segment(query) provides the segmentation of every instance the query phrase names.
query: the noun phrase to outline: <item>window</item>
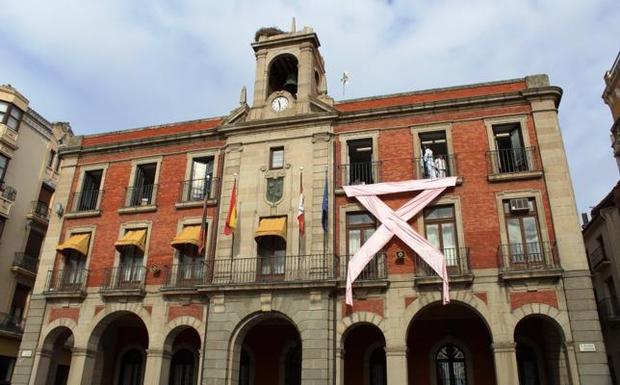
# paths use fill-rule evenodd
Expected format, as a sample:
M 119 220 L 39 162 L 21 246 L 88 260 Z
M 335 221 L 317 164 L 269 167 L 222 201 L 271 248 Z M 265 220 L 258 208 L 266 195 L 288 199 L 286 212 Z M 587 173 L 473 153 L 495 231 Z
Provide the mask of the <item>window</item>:
M 373 142 L 371 137 L 366 139 L 347 140 L 348 157 L 349 163 L 347 166 L 347 175 L 348 179 L 347 184 L 351 185 L 358 184 L 370 184 L 374 183 L 376 177 L 372 159 L 373 153 Z
M 86 266 L 86 256 L 75 250 L 70 250 L 66 252 L 64 260 L 63 289 L 68 291 L 77 290 L 82 286 L 84 275 L 84 270 Z
M 376 221 L 374 217 L 368 213 L 364 212 L 355 212 L 351 213 L 347 213 L 346 219 L 347 239 L 347 253 L 351 258 L 370 237 L 376 231 Z M 377 258 L 373 258 L 366 266 L 358 279 L 370 279 L 378 277 L 379 273 L 379 262 Z
M 210 197 L 211 195 L 213 181 L 214 157 L 198 157 L 192 159 L 190 175 L 187 192 L 185 197 L 185 201 L 199 201 L 204 200 L 205 196 Z
M 137 349 L 131 349 L 123 354 L 120 365 L 120 369 L 117 384 L 128 385 L 139 385 L 143 383 L 142 375 L 143 371 L 143 353 Z
M 128 245 L 123 247 L 120 257 L 120 274 L 119 276 L 120 280 L 119 285 L 121 288 L 126 287 L 130 287 L 140 283 L 144 277 L 144 269 L 143 265 L 144 253 L 142 249 L 134 245 Z
M 431 178 L 451 176 L 455 175 L 455 167 L 452 156 L 449 153 L 445 131 L 435 131 L 429 132 L 419 133 L 419 140 L 421 148 L 421 155 L 420 164 L 423 178 Z
M 13 130 L 17 131 L 23 115 L 23 111 L 14 105 L 0 100 L 0 122 L 5 124 Z
M 439 206 L 428 208 L 424 210 L 424 222 L 426 238 L 432 245 L 443 252 L 446 259 L 448 269 L 459 266 L 459 254 L 454 206 Z
M 10 310 L 10 314 L 12 326 L 18 329 L 21 329 L 22 320 L 25 316 L 24 312 L 27 304 L 29 300 L 29 296 L 31 289 L 30 287 L 23 285 L 18 283 L 15 288 L 12 301 Z
M 31 228 L 29 232 L 24 252 L 26 255 L 34 259 L 38 259 L 45 235 L 45 234 L 39 232 L 32 228 Z
M 12 376 L 15 363 L 16 359 L 12 357 L 4 356 L 0 355 L 0 384 L 5 385 L 9 385 Z
M 387 385 L 386 358 L 384 347 L 377 347 L 371 352 L 369 359 L 369 385 Z
M 493 125 L 492 128 L 496 150 L 494 154 L 493 161 L 494 171 L 501 173 L 510 173 L 528 171 L 528 165 L 527 152 L 523 140 L 520 123 L 511 123 L 509 124 L 503 124 Z
M 284 167 L 284 148 L 282 147 L 275 147 L 270 149 L 270 169 L 280 169 Z
M 179 267 L 178 272 L 178 280 L 184 282 L 191 285 L 191 281 L 199 281 L 203 278 L 204 259 L 204 255 L 200 253 L 199 247 L 194 244 L 189 242 L 174 245 L 178 251 L 178 263 Z M 198 232 L 197 239 L 201 235 L 205 236 L 208 233 L 206 227 L 202 233 L 199 225 L 189 225 L 184 227 L 182 234 L 186 233 L 186 230 L 191 231 Z
M 511 264 L 520 263 L 543 262 L 543 250 L 539 228 L 536 205 L 534 198 L 518 198 L 503 201 L 503 207 L 507 232 L 510 260 Z
M 170 378 L 169 385 L 184 385 L 195 384 L 194 378 L 195 366 L 195 355 L 188 349 L 182 349 L 174 353 L 171 361 Z
M 55 159 L 56 151 L 54 150 L 50 150 L 48 160 L 47 167 L 52 168 Z
M 2 180 L 3 182 L 6 175 L 7 167 L 8 169 L 9 160 L 7 157 L 1 154 L 0 155 L 0 183 Z
M 157 163 L 150 163 L 146 164 L 141 164 L 136 167 L 134 183 L 131 189 L 129 206 L 142 206 L 154 204 L 154 199 L 156 192 L 155 180 L 157 167 Z
M 103 169 L 97 170 L 89 170 L 84 173 L 82 185 L 82 189 L 78 194 L 76 211 L 83 211 L 96 210 L 98 206 L 98 199 L 99 201 L 101 183 L 103 174 Z
M 451 344 L 449 344 L 442 347 L 436 354 L 435 360 L 437 371 L 437 383 L 440 385 L 467 385 L 465 356 L 459 348 Z
M 258 244 L 259 266 L 259 270 L 262 280 L 280 280 L 284 278 L 286 250 L 286 242 L 283 238 L 276 236 L 269 235 L 267 236 L 262 236 L 257 240 Z

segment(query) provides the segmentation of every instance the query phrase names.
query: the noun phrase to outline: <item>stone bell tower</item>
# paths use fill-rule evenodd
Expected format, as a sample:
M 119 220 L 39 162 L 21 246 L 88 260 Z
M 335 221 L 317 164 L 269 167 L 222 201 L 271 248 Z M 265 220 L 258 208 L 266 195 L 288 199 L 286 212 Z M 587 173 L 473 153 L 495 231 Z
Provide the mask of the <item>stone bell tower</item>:
M 325 111 L 327 106 L 331 106 L 333 102 L 327 95 L 324 61 L 319 52 L 320 43 L 317 36 L 310 27 L 305 27 L 300 31 L 296 31 L 294 21 L 290 32 L 285 32 L 275 28 L 261 28 L 256 32 L 255 41 L 252 45 L 256 56 L 256 71 L 253 103 L 247 120 L 268 119 L 306 114 L 316 111 Z

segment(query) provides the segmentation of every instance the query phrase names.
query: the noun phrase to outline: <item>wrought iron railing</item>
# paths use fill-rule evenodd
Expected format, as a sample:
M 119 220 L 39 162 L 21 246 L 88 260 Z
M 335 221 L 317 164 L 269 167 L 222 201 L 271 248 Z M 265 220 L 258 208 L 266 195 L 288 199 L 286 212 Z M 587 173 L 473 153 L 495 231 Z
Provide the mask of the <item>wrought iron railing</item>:
M 356 282 L 363 281 L 383 280 L 387 278 L 387 264 L 386 255 L 383 251 L 376 254 L 370 262 L 366 266 L 356 280 Z M 338 278 L 342 281 L 346 281 L 349 260 L 354 256 L 350 255 L 346 255 L 339 258 Z
M 203 284 L 205 275 L 205 266 L 204 262 L 196 262 L 198 263 L 177 264 L 170 266 L 165 266 L 163 270 L 164 278 L 164 282 L 162 285 L 162 289 L 190 288 Z
M 154 204 L 158 185 L 155 184 L 151 185 L 146 185 L 130 187 L 126 187 L 126 194 L 125 207 L 133 207 L 146 206 Z
M 515 148 L 491 151 L 487 152 L 489 170 L 488 171 L 490 175 L 505 174 L 518 173 L 534 171 L 540 171 L 541 169 L 536 149 L 535 147 L 528 147 L 524 148 Z
M 5 313 L 0 313 L 0 330 L 19 334 L 23 333 L 23 329 L 24 323 L 22 318 L 11 314 Z
M 47 203 L 40 201 L 32 201 L 31 204 L 31 214 L 41 219 L 46 221 L 49 220 L 49 211 L 50 211 L 48 206 Z
M 425 158 L 414 158 L 414 167 L 416 171 L 416 179 L 427 179 L 429 178 L 457 176 L 457 172 L 456 155 L 449 154 L 447 155 L 435 155 L 431 161 L 430 159 L 425 162 Z
M 614 319 L 620 321 L 620 302 L 618 298 L 614 296 L 605 298 L 598 301 L 598 307 L 601 320 L 608 321 Z
M 23 252 L 16 252 L 14 258 L 12 266 L 28 271 L 36 275 L 39 259 L 26 254 Z
M 0 181 L 0 196 L 6 200 L 12 202 L 16 200 L 17 191 L 14 187 L 7 185 L 6 185 L 4 181 Z
M 209 199 L 214 199 L 216 194 L 219 180 L 218 178 L 210 177 L 211 178 L 189 180 L 181 182 L 180 202 L 184 202 L 203 201 L 206 196 Z
M 503 244 L 498 247 L 498 259 L 500 270 L 505 272 L 516 271 L 547 270 L 556 269 L 560 268 L 556 253 L 556 246 L 554 242 L 531 242 L 527 243 L 519 243 Z
M 66 268 L 64 269 L 57 269 L 48 271 L 45 290 L 46 294 L 59 292 L 68 293 L 74 293 L 85 292 L 86 288 L 86 283 L 88 275 L 88 269 L 76 269 Z
M 589 252 L 591 266 L 594 268 L 598 267 L 602 262 L 608 261 L 604 248 L 601 246 L 599 246 L 590 253 Z
M 104 277 L 105 275 L 104 283 L 101 289 L 103 291 L 140 290 L 143 290 L 145 286 L 145 281 L 147 270 L 146 266 L 119 266 L 121 267 L 108 268 L 104 269 Z
M 275 282 L 304 282 L 332 280 L 337 278 L 337 259 L 331 254 L 314 254 L 306 255 L 261 257 L 217 259 L 205 262 L 204 284 L 257 284 Z
M 469 247 L 461 247 L 459 248 L 444 248 L 442 251 L 445 258 L 447 271 L 449 276 L 463 276 L 468 274 L 471 272 L 469 264 Z M 437 276 L 437 274 L 420 256 L 416 255 L 415 262 L 416 267 L 415 272 L 416 276 L 421 277 Z
M 73 194 L 72 201 L 73 203 L 72 210 L 76 212 L 89 211 L 95 210 L 98 208 L 98 204 L 100 196 L 103 192 L 103 190 L 82 190 L 84 191 L 74 192 Z
M 381 181 L 381 177 L 380 173 L 381 167 L 381 161 L 372 161 L 367 162 L 359 162 L 347 164 L 343 164 L 339 166 L 339 186 L 347 185 L 368 184 L 376 183 Z

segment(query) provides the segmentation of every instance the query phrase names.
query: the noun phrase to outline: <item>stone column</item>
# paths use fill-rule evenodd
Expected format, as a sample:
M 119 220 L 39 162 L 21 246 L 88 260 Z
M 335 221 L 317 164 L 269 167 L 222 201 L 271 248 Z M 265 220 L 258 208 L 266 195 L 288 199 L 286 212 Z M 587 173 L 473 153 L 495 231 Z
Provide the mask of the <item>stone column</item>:
M 260 107 L 264 105 L 265 100 L 264 100 L 267 90 L 267 86 L 268 82 L 267 77 L 268 76 L 266 59 L 267 53 L 267 49 L 262 49 L 255 53 L 256 59 L 256 64 L 255 83 L 254 88 L 253 107 Z
M 386 346 L 385 350 L 386 356 L 386 361 L 387 383 L 391 385 L 408 385 L 408 376 L 407 353 L 407 346 Z
M 518 374 L 518 369 L 516 357 L 516 344 L 513 342 L 499 342 L 491 345 L 494 353 L 495 364 L 496 380 L 498 385 L 514 385 L 519 383 Z
M 88 385 L 92 383 L 95 364 L 96 352 L 85 348 L 76 348 L 78 347 L 72 349 L 72 354 L 67 384 L 76 385 Z
M 144 380 L 144 384 L 155 385 L 166 385 L 167 383 L 170 364 L 170 355 L 162 350 L 150 349 L 147 351 Z

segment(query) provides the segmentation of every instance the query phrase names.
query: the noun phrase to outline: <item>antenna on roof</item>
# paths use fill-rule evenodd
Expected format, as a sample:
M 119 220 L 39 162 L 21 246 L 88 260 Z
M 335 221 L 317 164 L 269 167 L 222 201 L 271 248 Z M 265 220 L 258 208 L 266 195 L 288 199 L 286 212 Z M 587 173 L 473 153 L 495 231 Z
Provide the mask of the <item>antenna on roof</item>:
M 344 71 L 340 80 L 340 81 L 342 84 L 343 94 L 343 98 L 345 94 L 345 88 L 346 84 L 350 81 L 350 74 L 346 71 Z

